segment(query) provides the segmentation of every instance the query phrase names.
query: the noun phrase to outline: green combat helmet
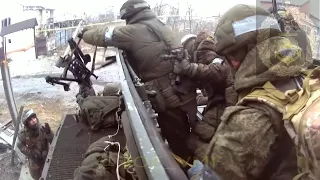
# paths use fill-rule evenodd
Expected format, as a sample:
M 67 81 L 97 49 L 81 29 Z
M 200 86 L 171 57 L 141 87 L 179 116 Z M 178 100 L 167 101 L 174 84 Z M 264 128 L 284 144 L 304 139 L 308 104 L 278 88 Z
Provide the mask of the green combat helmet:
M 108 83 L 104 88 L 103 92 L 103 96 L 119 96 L 121 89 L 117 83 Z
M 145 1 L 141 0 L 128 0 L 128 1 L 124 3 L 120 9 L 120 18 L 124 20 L 130 19 L 132 17 L 141 11 L 145 9 L 150 9 L 150 8 L 149 4 Z
M 30 109 L 25 111 L 23 116 L 22 119 L 22 123 L 26 126 L 28 122 L 28 121 L 32 116 L 36 116 L 36 113 L 32 110 L 34 109 Z

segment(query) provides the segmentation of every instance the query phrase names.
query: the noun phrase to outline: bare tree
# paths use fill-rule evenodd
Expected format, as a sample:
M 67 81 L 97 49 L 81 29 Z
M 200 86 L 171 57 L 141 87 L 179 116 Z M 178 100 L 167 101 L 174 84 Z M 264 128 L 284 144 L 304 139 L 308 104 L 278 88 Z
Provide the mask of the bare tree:
M 167 25 L 171 27 L 173 29 L 171 30 L 178 31 L 178 25 L 180 24 L 178 24 L 181 20 L 181 18 L 179 16 L 179 6 L 176 8 L 172 6 L 170 6 L 170 10 L 168 19 L 167 20 Z
M 155 7 L 152 9 L 154 13 L 158 16 L 160 16 L 164 15 L 164 9 L 166 4 L 165 3 L 164 5 L 162 0 L 161 1 L 156 3 Z
M 215 31 L 215 29 L 217 25 L 219 18 L 219 16 L 215 16 L 204 20 L 200 20 L 196 23 L 195 32 L 196 33 L 200 32 L 201 31 L 207 31 L 211 32 Z
M 189 33 L 192 33 L 194 28 L 193 29 L 194 19 L 194 11 L 191 5 L 189 4 L 188 3 L 187 8 L 186 16 L 188 20 L 186 21 L 188 21 L 188 25 Z M 186 29 L 186 24 L 184 25 L 185 27 L 185 31 Z

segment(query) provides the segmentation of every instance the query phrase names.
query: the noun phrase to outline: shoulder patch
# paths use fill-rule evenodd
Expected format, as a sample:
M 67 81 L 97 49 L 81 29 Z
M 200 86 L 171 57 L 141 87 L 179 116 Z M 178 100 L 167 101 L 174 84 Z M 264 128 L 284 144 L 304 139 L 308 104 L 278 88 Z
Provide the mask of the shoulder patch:
M 107 28 L 106 32 L 105 33 L 105 41 L 110 40 L 112 39 L 112 35 L 113 35 L 114 28 Z

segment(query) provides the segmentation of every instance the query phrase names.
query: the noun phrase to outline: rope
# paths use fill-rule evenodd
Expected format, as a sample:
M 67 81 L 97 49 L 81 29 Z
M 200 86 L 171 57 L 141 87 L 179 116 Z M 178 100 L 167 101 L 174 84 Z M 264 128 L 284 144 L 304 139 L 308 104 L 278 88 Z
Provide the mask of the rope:
M 172 155 L 179 164 L 183 166 L 183 167 L 188 166 L 191 168 L 193 165 L 189 163 L 180 157 L 173 153 L 172 154 Z
M 132 159 L 131 155 L 128 150 L 124 153 L 123 157 L 124 155 L 124 161 L 123 166 L 124 164 L 124 169 L 134 178 L 132 179 L 137 179 L 137 177 L 134 167 L 134 163 Z

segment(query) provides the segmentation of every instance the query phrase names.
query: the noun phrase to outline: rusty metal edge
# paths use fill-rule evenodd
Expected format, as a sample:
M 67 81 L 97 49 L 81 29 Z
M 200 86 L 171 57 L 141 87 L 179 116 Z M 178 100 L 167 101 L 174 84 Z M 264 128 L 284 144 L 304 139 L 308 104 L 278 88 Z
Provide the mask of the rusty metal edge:
M 54 136 L 52 143 L 51 142 L 47 157 L 45 163 L 44 167 L 43 168 L 42 175 L 40 179 L 41 180 L 46 180 L 46 179 L 48 175 L 50 166 L 52 158 L 54 153 L 55 147 L 59 138 L 60 132 L 63 125 L 65 121 L 67 116 L 71 116 L 75 115 L 73 114 L 66 113 L 63 118 Z

